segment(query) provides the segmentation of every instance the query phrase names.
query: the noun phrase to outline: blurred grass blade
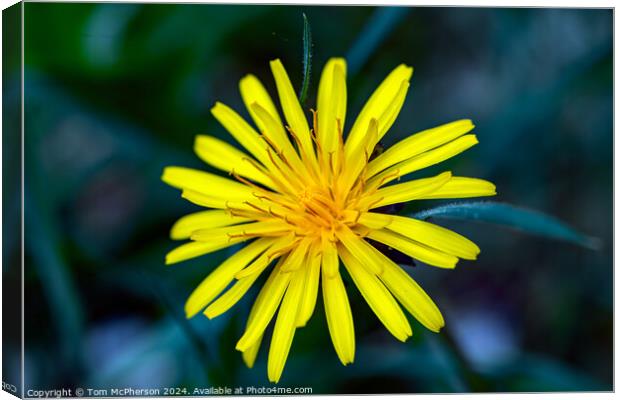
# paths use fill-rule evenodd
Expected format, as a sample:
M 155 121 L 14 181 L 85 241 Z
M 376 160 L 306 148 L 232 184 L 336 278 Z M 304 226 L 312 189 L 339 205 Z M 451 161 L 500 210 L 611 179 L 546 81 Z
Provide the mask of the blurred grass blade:
M 574 243 L 592 249 L 598 249 L 600 244 L 598 239 L 586 236 L 580 233 L 556 218 L 537 211 L 518 207 L 506 203 L 490 202 L 467 202 L 444 205 L 413 214 L 412 218 L 425 219 L 432 217 L 440 217 L 481 221 L 510 227 L 524 232 Z
M 170 298 L 169 290 L 159 281 L 155 280 L 152 276 L 148 274 L 143 270 L 139 270 L 142 280 L 147 283 L 154 298 L 160 302 L 166 311 L 166 314 L 171 316 L 173 321 L 177 324 L 186 337 L 188 342 L 194 351 L 203 362 L 201 364 L 203 368 L 204 377 L 208 379 L 212 382 L 217 382 L 214 378 L 214 371 L 207 366 L 217 365 L 214 356 L 206 344 L 200 337 L 188 320 L 179 310 L 179 307 L 174 305 L 180 302 L 173 302 Z
M 425 341 L 425 345 L 428 349 L 431 356 L 435 358 L 437 363 L 440 367 L 449 386 L 456 393 L 463 393 L 470 392 L 471 390 L 464 376 L 464 372 L 469 370 L 465 366 L 464 360 L 456 358 L 458 347 L 449 347 L 442 336 L 431 334 L 425 331 L 423 334 Z
M 83 302 L 80 297 L 69 266 L 62 252 L 61 234 L 53 215 L 47 206 L 35 203 L 31 200 L 34 195 L 26 191 L 26 225 L 28 229 L 25 234 L 26 250 L 33 261 L 25 267 L 33 266 L 39 279 L 50 314 L 49 318 L 55 325 L 61 356 L 67 365 L 71 365 L 72 373 L 79 374 L 83 366 L 82 351 L 82 346 L 84 330 L 84 313 L 82 308 Z
M 310 79 L 312 59 L 312 38 L 310 26 L 306 14 L 302 13 L 304 25 L 303 28 L 303 78 L 301 90 L 299 96 L 300 102 L 303 106 L 306 102 Z
M 399 24 L 410 10 L 408 7 L 378 7 L 352 46 L 346 56 L 348 67 L 349 75 L 352 76 L 359 72 L 377 48 Z

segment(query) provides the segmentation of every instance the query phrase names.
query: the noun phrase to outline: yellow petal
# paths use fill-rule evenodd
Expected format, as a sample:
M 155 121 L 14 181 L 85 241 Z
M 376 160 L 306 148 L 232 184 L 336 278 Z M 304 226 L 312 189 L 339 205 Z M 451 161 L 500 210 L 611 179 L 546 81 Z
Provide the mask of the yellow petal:
M 349 134 L 346 144 L 346 153 L 349 158 L 358 142 L 362 140 L 363 136 L 366 132 L 369 123 L 372 118 L 382 122 L 382 116 L 391 118 L 395 107 L 398 102 L 394 103 L 395 99 L 402 95 L 403 83 L 408 83 L 412 75 L 413 69 L 403 64 L 401 64 L 390 73 L 374 92 L 362 109 L 357 118 Z M 383 124 L 380 123 L 380 129 L 385 131 L 379 131 L 379 139 L 383 136 L 391 124 L 388 124 L 389 120 L 385 120 Z M 392 109 L 392 113 L 385 115 L 387 109 Z
M 436 190 L 423 195 L 418 199 L 437 199 L 460 198 L 464 198 L 488 196 L 496 195 L 496 188 L 494 184 L 490 182 L 481 179 L 464 177 L 452 177 L 447 183 Z
M 374 229 L 380 229 L 384 228 L 392 223 L 394 216 L 385 214 L 373 213 L 362 213 L 359 217 L 357 222 L 369 228 Z
M 314 249 L 308 256 L 307 265 L 304 269 L 305 273 L 305 288 L 302 297 L 299 311 L 297 317 L 296 326 L 301 327 L 305 326 L 312 315 L 314 311 L 316 303 L 318 291 L 321 260 L 321 255 Z
M 242 358 L 244 362 L 248 368 L 252 368 L 254 365 L 261 343 L 264 335 L 261 334 L 257 341 L 244 351 L 242 353 Z M 261 292 L 256 300 L 252 306 L 246 324 L 246 328 L 255 319 L 257 310 L 257 305 L 262 293 L 263 297 L 265 295 Z
M 235 276 L 238 279 L 243 279 L 249 276 L 257 274 L 261 271 L 274 259 L 278 257 L 278 254 L 284 254 L 297 243 L 297 239 L 294 234 L 289 234 L 279 238 L 278 238 L 268 250 L 245 268 L 238 272 Z
M 336 231 L 336 235 L 344 247 L 358 258 L 361 264 L 371 272 L 379 275 L 382 271 L 381 268 L 382 268 L 380 260 L 376 256 L 369 248 L 373 247 L 363 239 L 353 233 L 346 225 L 342 225 L 340 229 Z
M 269 143 L 263 138 L 242 118 L 230 108 L 218 102 L 215 107 L 212 108 L 211 112 L 218 120 L 235 138 L 240 143 L 257 159 L 271 172 L 272 181 L 278 185 L 279 189 L 285 189 L 288 183 L 286 177 L 283 178 L 281 169 L 276 166 L 272 160 L 268 151 L 270 147 Z M 267 137 L 274 131 L 270 131 L 271 132 Z
M 392 221 L 386 228 L 408 238 L 414 240 L 441 251 L 465 259 L 474 260 L 480 252 L 479 247 L 474 243 L 468 239 L 452 231 L 434 224 L 419 220 L 400 216 L 393 216 Z
M 346 110 L 347 97 L 346 80 L 346 61 L 342 58 L 331 58 L 326 64 L 322 72 L 319 84 L 317 104 L 317 117 L 318 123 L 317 134 L 319 142 L 325 156 L 331 152 L 337 151 L 338 146 L 338 135 L 343 134 L 338 129 L 338 120 L 341 129 L 344 129 Z
M 417 133 L 391 146 L 383 153 L 368 164 L 368 176 L 373 176 L 385 169 L 391 166 L 449 142 L 471 131 L 474 127 L 470 119 L 456 121 Z
M 414 180 L 405 183 L 393 185 L 380 189 L 373 195 L 370 196 L 360 202 L 360 206 L 375 208 L 386 205 L 400 203 L 422 198 L 427 198 L 426 196 L 433 194 L 450 180 L 451 176 L 451 172 L 445 172 L 433 177 Z
M 201 159 L 208 164 L 214 167 L 229 173 L 233 172 L 243 177 L 247 178 L 271 188 L 275 188 L 273 182 L 262 171 L 257 168 L 257 161 L 254 161 L 251 157 L 227 143 L 214 137 L 205 135 L 197 135 L 195 141 L 194 150 Z
M 401 82 L 400 86 L 397 93 L 393 99 L 380 116 L 378 120 L 379 123 L 378 128 L 378 141 L 385 135 L 396 119 L 404 103 L 406 96 L 408 90 L 410 85 L 408 80 L 406 80 Z
M 252 368 L 253 368 L 262 340 L 263 336 L 262 334 L 261 337 L 247 350 L 243 352 L 242 353 L 242 358 L 247 367 L 251 369 Z
M 211 197 L 233 201 L 242 201 L 254 199 L 252 188 L 237 182 L 212 174 L 206 172 L 188 168 L 180 167 L 166 167 L 161 178 L 165 183 L 176 188 L 184 190 L 190 190 L 207 195 Z
M 365 299 L 373 311 L 388 330 L 399 340 L 404 341 L 412 334 L 411 328 L 406 317 L 393 297 L 377 277 L 376 275 L 369 273 L 347 249 L 342 246 L 339 250 L 340 255 L 349 274 Z
M 275 80 L 280 100 L 281 106 L 287 122 L 289 126 L 300 141 L 305 154 L 314 160 L 314 149 L 308 125 L 307 119 L 301 106 L 285 69 L 280 60 L 277 59 L 270 62 L 270 66 Z
M 479 143 L 475 135 L 465 135 L 449 143 L 401 162 L 385 170 L 369 180 L 368 185 L 372 185 L 376 182 L 380 182 L 383 185 L 399 177 L 439 163 L 451 158 Z
M 282 272 L 289 272 L 297 270 L 301 268 L 306 268 L 307 266 L 305 262 L 307 256 L 308 250 L 311 244 L 313 239 L 306 237 L 300 241 L 290 253 L 282 267 Z
M 332 277 L 328 277 L 323 270 L 322 277 L 322 289 L 325 312 L 329 331 L 336 352 L 343 366 L 353 362 L 355 353 L 355 338 L 353 320 L 348 298 L 340 273 L 336 270 L 336 275 Z
M 299 270 L 292 273 L 291 281 L 287 289 L 278 313 L 272 337 L 268 359 L 268 377 L 271 382 L 276 383 L 280 380 L 290 349 L 296 327 L 296 321 L 301 300 L 304 288 L 304 281 L 305 275 L 303 270 Z
M 233 216 L 229 213 L 223 210 L 210 210 L 206 211 L 201 211 L 184 216 L 177 221 L 172 227 L 170 235 L 173 240 L 188 239 L 194 231 L 201 229 L 217 228 L 249 221 L 249 219 L 240 217 Z
M 455 268 L 458 258 L 435 249 L 433 249 L 418 242 L 413 241 L 403 236 L 384 229 L 385 230 L 375 230 L 368 233 L 368 238 L 375 240 L 395 249 L 427 264 L 443 268 Z
M 214 299 L 234 278 L 235 273 L 243 268 L 272 244 L 274 239 L 262 238 L 251 243 L 240 250 L 226 260 L 208 275 L 192 293 L 187 300 L 185 306 L 185 311 L 188 318 L 192 317 Z
M 330 278 L 334 277 L 338 274 L 339 266 L 338 253 L 335 245 L 330 242 L 326 242 L 322 248 L 322 256 L 323 274 Z
M 368 130 L 365 136 L 358 144 L 351 154 L 350 158 L 346 162 L 347 167 L 345 169 L 341 179 L 342 179 L 341 187 L 338 188 L 341 193 L 348 193 L 358 177 L 363 170 L 378 140 L 378 124 L 377 120 L 373 118 L 369 123 Z
M 240 91 L 245 105 L 253 120 L 261 132 L 266 132 L 266 127 L 261 119 L 256 114 L 251 104 L 257 104 L 268 113 L 281 128 L 283 128 L 283 125 L 276 107 L 267 91 L 260 81 L 256 76 L 250 74 L 241 79 L 239 85 Z M 283 129 L 282 129 L 282 133 L 286 139 L 286 134 Z
M 255 157 L 265 165 L 268 166 L 270 163 L 266 149 L 267 145 L 259 135 L 245 120 L 229 107 L 217 101 L 215 105 L 211 110 L 211 113 L 234 138 Z
M 179 246 L 166 254 L 165 263 L 167 265 L 178 263 L 183 261 L 217 251 L 241 242 L 248 239 L 235 238 L 230 240 L 207 242 L 209 243 L 197 242 L 190 242 Z
M 250 207 L 245 206 L 243 202 L 232 202 L 223 198 L 219 197 L 215 197 L 211 195 L 207 195 L 193 190 L 186 189 L 182 191 L 181 197 L 197 205 L 204 207 L 210 208 L 225 209 L 234 204 L 236 208 L 240 208 L 245 209 Z
M 249 322 L 245 332 L 237 343 L 236 349 L 243 352 L 249 349 L 255 342 L 261 338 L 267 326 L 273 317 L 274 314 L 290 281 L 291 273 L 285 273 L 281 272 L 281 262 L 274 268 L 269 278 L 261 290 L 255 304 L 256 308 L 256 316 Z
M 435 304 L 431 299 L 415 281 L 399 266 L 387 257 L 375 249 L 375 251 L 384 261 L 383 273 L 379 277 L 396 298 L 419 322 L 432 331 L 437 332 L 444 326 L 444 320 L 439 310 Z
M 247 292 L 263 271 L 268 266 L 268 262 L 254 274 L 239 280 L 230 288 L 207 307 L 204 313 L 210 320 L 224 313 L 234 306 Z
M 269 138 L 274 145 L 274 149 L 278 154 L 282 153 L 285 158 L 289 161 L 294 169 L 298 172 L 303 173 L 305 168 L 290 141 L 281 122 L 276 121 L 263 107 L 256 103 L 250 105 L 258 119 L 260 120 L 265 128 L 263 132 L 265 136 Z
M 243 361 L 248 368 L 252 368 L 256 359 L 257 354 L 258 356 L 258 350 L 260 349 L 260 345 L 263 340 L 263 335 L 260 335 L 257 341 L 241 354 Z M 250 310 L 250 314 L 246 323 L 246 328 L 252 321 L 256 316 L 256 300 Z
M 280 220 L 267 220 L 269 221 L 254 222 L 250 223 L 211 229 L 203 229 L 195 231 L 192 235 L 190 239 L 201 242 L 212 242 L 232 240 L 238 239 L 240 235 L 246 240 L 254 236 L 280 236 L 290 232 L 290 226 Z
M 242 280 L 238 281 L 229 289 L 208 306 L 204 311 L 204 315 L 211 319 L 212 319 L 224 313 L 234 306 L 247 292 L 254 282 L 253 277 L 249 277 Z

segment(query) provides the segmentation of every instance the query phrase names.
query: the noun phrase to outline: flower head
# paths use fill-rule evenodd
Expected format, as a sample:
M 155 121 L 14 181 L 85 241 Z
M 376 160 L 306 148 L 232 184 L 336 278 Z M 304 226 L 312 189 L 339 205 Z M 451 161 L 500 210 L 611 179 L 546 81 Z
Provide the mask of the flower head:
M 404 341 L 413 333 L 401 305 L 428 329 L 437 332 L 445 324 L 442 315 L 431 299 L 404 270 L 375 248 L 371 241 L 379 242 L 432 266 L 453 269 L 459 258 L 474 260 L 480 249 L 469 240 L 449 230 L 424 221 L 378 212 L 380 207 L 414 200 L 460 198 L 495 195 L 495 185 L 483 180 L 454 176 L 449 171 L 430 177 L 394 183 L 402 176 L 453 157 L 477 143 L 471 120 L 460 120 L 418 133 L 399 142 L 375 158 L 370 157 L 377 144 L 393 124 L 404 102 L 413 69 L 403 64 L 394 69 L 373 93 L 354 122 L 345 141 L 343 137 L 347 98 L 345 60 L 336 57 L 327 62 L 320 79 L 316 112 L 312 111 L 312 130 L 280 59 L 272 61 L 271 65 L 285 122 L 281 118 L 269 94 L 255 76 L 249 75 L 240 80 L 240 91 L 255 128 L 226 105 L 217 102 L 211 111 L 214 116 L 247 152 L 242 151 L 212 136 L 197 136 L 195 144 L 196 154 L 208 164 L 232 175 L 231 179 L 201 171 L 179 167 L 165 167 L 162 181 L 182 190 L 182 197 L 208 210 L 184 216 L 172 227 L 172 239 L 192 239 L 168 253 L 166 263 L 170 264 L 207 254 L 242 242 L 246 245 L 212 271 L 187 300 L 185 311 L 189 318 L 203 310 L 207 317 L 214 318 L 234 306 L 265 270 L 269 275 L 250 312 L 245 331 L 236 345 L 248 367 L 253 365 L 266 328 L 277 312 L 268 358 L 268 378 L 279 382 L 295 331 L 305 325 L 313 313 L 320 286 L 330 335 L 336 352 L 343 365 L 353 362 L 355 350 L 354 324 L 342 277 L 345 269 L 379 320 L 397 339 Z

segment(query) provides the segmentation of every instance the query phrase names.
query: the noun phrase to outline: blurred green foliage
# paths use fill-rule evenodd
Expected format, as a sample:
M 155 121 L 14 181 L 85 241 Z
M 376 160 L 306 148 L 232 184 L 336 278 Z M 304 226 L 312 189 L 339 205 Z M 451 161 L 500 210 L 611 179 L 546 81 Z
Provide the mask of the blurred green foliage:
M 450 203 L 418 212 L 411 217 L 426 220 L 432 217 L 450 218 L 485 222 L 514 229 L 525 233 L 538 235 L 544 237 L 571 242 L 594 250 L 599 247 L 598 239 L 585 236 L 557 219 L 539 212 L 504 203 L 489 201 L 463 201 Z
M 191 5 L 92 3 L 25 3 L 26 183 L 26 387 L 88 386 L 97 388 L 232 385 L 267 385 L 264 347 L 253 370 L 246 369 L 234 348 L 256 290 L 231 311 L 211 321 L 199 316 L 187 322 L 182 313 L 184 299 L 212 268 L 237 249 L 232 248 L 173 267 L 163 266 L 163 255 L 174 246 L 167 233 L 175 219 L 194 209 L 158 179 L 164 165 L 181 165 L 208 169 L 191 152 L 194 136 L 203 132 L 231 140 L 208 112 L 217 99 L 244 112 L 236 83 L 246 72 L 257 74 L 274 93 L 267 61 L 281 57 L 297 89 L 302 83 L 302 12 L 312 25 L 314 59 L 307 105 L 312 107 L 321 66 L 331 56 L 349 57 L 349 126 L 371 91 L 392 68 L 403 62 L 415 67 L 411 90 L 399 119 L 384 141 L 387 146 L 414 132 L 463 117 L 474 119 L 480 146 L 423 174 L 450 168 L 459 174 L 480 177 L 497 183 L 499 200 L 543 211 L 602 241 L 598 251 L 476 224 L 442 220 L 438 222 L 472 238 L 483 248 L 478 262 L 462 262 L 454 272 L 419 265 L 408 269 L 445 312 L 446 329 L 434 335 L 412 320 L 415 336 L 404 344 L 388 336 L 350 281 L 347 285 L 354 315 L 358 350 L 353 366 L 341 367 L 331 345 L 321 304 L 307 327 L 297 332 L 281 386 L 310 386 L 318 393 L 612 390 L 612 11 L 603 9 L 411 8 Z M 421 202 L 408 205 L 402 212 L 416 212 L 441 202 Z M 13 69 L 7 84 L 18 87 L 19 70 Z M 8 251 L 18 252 L 16 241 Z

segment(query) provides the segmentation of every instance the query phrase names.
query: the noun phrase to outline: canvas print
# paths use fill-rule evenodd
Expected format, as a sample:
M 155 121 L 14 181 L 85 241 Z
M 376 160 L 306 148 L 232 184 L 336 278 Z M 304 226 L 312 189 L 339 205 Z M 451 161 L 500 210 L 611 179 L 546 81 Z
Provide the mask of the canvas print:
M 3 10 L 3 390 L 19 397 L 86 397 L 468 393 L 511 392 L 613 392 L 613 9 L 516 8 L 25 2 Z

